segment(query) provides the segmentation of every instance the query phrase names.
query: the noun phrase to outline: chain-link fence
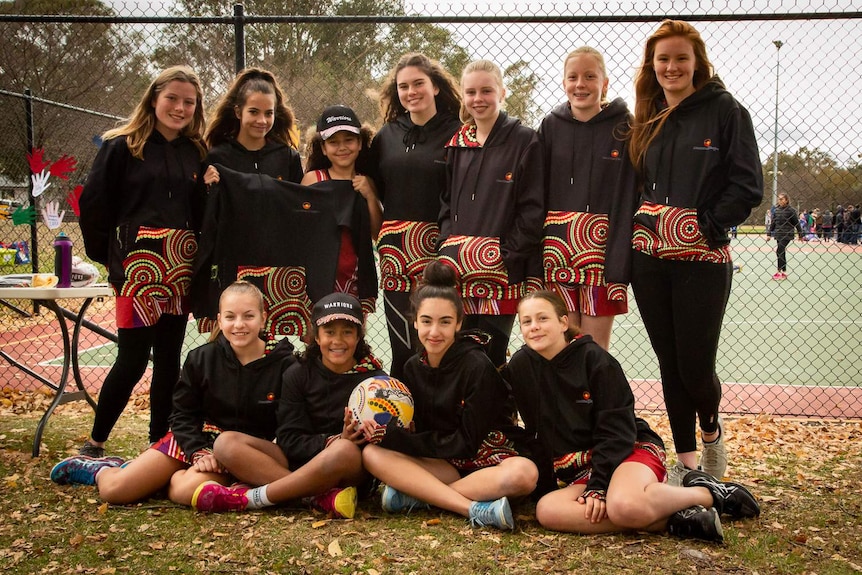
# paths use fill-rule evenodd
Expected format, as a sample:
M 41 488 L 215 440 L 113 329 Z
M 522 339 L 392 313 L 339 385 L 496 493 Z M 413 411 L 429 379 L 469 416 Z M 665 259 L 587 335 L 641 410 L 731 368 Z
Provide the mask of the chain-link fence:
M 862 14 L 849 2 L 646 2 L 625 3 L 420 5 L 393 0 L 249 1 L 244 7 L 213 0 L 178 0 L 172 3 L 122 3 L 91 0 L 45 0 L 0 3 L 0 207 L 10 218 L 0 220 L 0 242 L 26 242 L 39 270 L 51 271 L 53 231 L 38 216 L 35 226 L 15 225 L 10 215 L 34 203 L 39 209 L 54 201 L 66 214 L 61 228 L 74 238 L 76 254 L 83 256 L 83 243 L 66 196 L 84 180 L 99 143 L 99 135 L 129 113 L 156 70 L 177 63 L 190 63 L 203 79 L 208 106 L 225 90 L 239 65 L 269 68 L 279 77 L 304 133 L 327 104 L 344 103 L 353 107 L 363 121 L 380 126 L 375 89 L 402 52 L 421 51 L 440 60 L 455 76 L 472 59 L 488 57 L 504 69 L 509 113 L 533 126 L 565 97 L 561 87 L 563 57 L 585 43 L 604 52 L 610 77 L 610 98 L 621 96 L 633 107 L 633 77 L 642 55 L 644 41 L 664 16 L 689 20 L 701 31 L 717 73 L 751 113 L 758 138 L 766 185 L 764 202 L 737 231 L 732 247 L 737 266 L 719 353 L 718 371 L 725 387 L 724 411 L 854 417 L 862 416 L 862 311 L 858 207 L 862 200 L 862 99 L 855 87 L 862 85 Z M 630 312 L 616 320 L 611 351 L 622 361 L 642 408 L 662 407 L 658 367 L 633 298 Z M 0 311 L 2 349 L 45 372 L 57 369 L 59 337 L 55 325 L 44 315 L 25 317 L 5 305 Z M 764 235 L 764 222 L 777 192 L 786 192 L 799 212 L 819 213 L 817 229 L 789 248 L 790 280 L 774 283 L 774 244 Z M 28 195 L 30 167 L 25 156 L 30 147 L 43 148 L 50 162 L 68 154 L 77 158 L 77 170 L 66 180 L 52 177 L 50 187 L 35 201 Z M 87 385 L 96 391 L 112 360 L 112 343 L 87 330 L 81 337 L 82 369 Z M 389 343 L 381 311 L 369 321 L 370 342 L 380 357 L 389 359 Z M 9 365 L 0 362 L 0 386 L 17 390 L 36 389 L 38 384 Z M 107 300 L 90 308 L 89 320 L 113 330 L 113 301 Z M 32 266 L 0 261 L 0 273 L 29 272 Z M 10 301 L 11 306 L 32 312 L 27 301 Z M 189 336 L 187 349 L 202 341 Z M 521 345 L 516 332 L 511 348 Z

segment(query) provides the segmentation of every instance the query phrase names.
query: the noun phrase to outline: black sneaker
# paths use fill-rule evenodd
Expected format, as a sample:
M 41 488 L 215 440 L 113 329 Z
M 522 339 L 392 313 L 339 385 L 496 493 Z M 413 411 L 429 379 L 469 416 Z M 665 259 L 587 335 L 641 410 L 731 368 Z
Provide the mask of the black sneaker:
M 105 451 L 103 447 L 96 446 L 88 440 L 80 447 L 78 451 L 79 455 L 93 458 L 97 459 L 105 457 Z
M 668 518 L 667 527 L 669 533 L 682 538 L 695 538 L 714 542 L 723 543 L 723 532 L 719 514 L 715 508 L 707 509 L 699 504 L 676 512 Z
M 720 513 L 729 515 L 733 518 L 748 518 L 760 516 L 760 507 L 752 493 L 742 485 L 732 482 L 721 482 L 709 474 L 701 471 L 693 470 L 686 474 L 683 479 L 682 486 L 687 487 L 699 486 L 707 488 L 713 496 L 714 506 Z

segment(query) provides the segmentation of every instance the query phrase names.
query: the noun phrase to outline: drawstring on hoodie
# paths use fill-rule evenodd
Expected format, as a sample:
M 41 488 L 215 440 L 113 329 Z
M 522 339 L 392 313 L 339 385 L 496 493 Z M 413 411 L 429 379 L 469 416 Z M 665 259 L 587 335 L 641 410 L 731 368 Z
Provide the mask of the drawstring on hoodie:
M 402 139 L 402 141 L 405 146 L 405 153 L 409 153 L 410 151 L 415 149 L 417 143 L 421 144 L 425 142 L 427 136 L 423 126 L 416 125 L 414 124 L 406 131 Z

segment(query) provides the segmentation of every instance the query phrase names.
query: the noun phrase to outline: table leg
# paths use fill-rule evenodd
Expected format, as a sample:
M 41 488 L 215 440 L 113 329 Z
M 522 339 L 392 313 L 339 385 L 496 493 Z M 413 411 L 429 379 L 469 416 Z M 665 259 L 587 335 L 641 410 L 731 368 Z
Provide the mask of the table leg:
M 40 420 L 35 433 L 32 452 L 33 457 L 39 457 L 41 438 L 46 424 L 49 418 L 55 409 L 61 402 L 65 392 L 70 366 L 71 347 L 69 333 L 67 325 L 58 305 L 55 300 L 40 300 L 43 304 L 54 312 L 60 325 L 63 343 L 63 364 L 60 381 L 58 382 L 55 396 L 52 402 Z
M 78 353 L 79 339 L 81 327 L 84 321 L 85 314 L 92 301 L 92 298 L 86 298 L 78 313 L 74 327 L 71 342 L 71 356 L 73 377 L 79 391 L 73 393 L 68 395 L 66 401 L 70 401 L 74 399 L 81 399 L 77 396 L 82 396 L 90 405 L 95 410 L 97 406 L 96 403 L 85 388 L 80 374 Z

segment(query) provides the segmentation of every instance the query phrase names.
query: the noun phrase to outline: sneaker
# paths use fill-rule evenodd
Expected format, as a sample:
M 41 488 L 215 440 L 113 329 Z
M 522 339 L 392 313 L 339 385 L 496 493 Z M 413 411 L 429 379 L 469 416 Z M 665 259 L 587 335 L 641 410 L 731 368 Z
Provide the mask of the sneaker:
M 682 538 L 694 538 L 721 543 L 723 542 L 723 532 L 719 514 L 715 508 L 707 509 L 701 505 L 696 505 L 676 512 L 668 518 L 667 527 L 669 533 Z
M 730 515 L 732 519 L 758 517 L 760 513 L 759 504 L 751 492 L 740 484 L 732 482 L 721 482 L 708 473 L 697 471 L 690 471 L 683 479 L 683 487 L 704 487 L 709 490 L 712 495 L 715 508 L 722 514 Z
M 781 273 L 780 271 L 780 279 L 785 280 L 788 278 L 788 274 L 786 272 L 782 271 Z
M 772 275 L 772 280 L 781 280 L 786 278 L 784 277 L 783 277 L 781 272 L 777 272 Z
M 512 512 L 507 498 L 503 497 L 499 499 L 491 501 L 476 501 L 472 503 L 469 509 L 469 520 L 472 526 L 477 527 L 495 527 L 502 530 L 514 530 L 514 522 Z
M 105 467 L 120 467 L 125 461 L 118 457 L 93 458 L 79 455 L 67 458 L 54 465 L 50 473 L 51 480 L 61 485 L 96 485 L 96 474 Z
M 718 425 L 719 435 L 713 442 L 704 442 L 699 468 L 705 472 L 720 480 L 723 478 L 726 471 L 728 459 L 724 439 L 725 433 L 721 417 L 718 417 Z
M 192 507 L 198 511 L 206 513 L 217 513 L 233 511 L 241 511 L 247 509 L 248 501 L 246 494 L 248 488 L 243 486 L 231 487 L 225 486 L 213 481 L 202 483 L 195 491 L 192 498 Z
M 426 510 L 430 509 L 430 505 L 395 489 L 388 485 L 385 485 L 381 497 L 381 505 L 384 510 L 391 513 L 404 512 L 410 513 L 414 510 Z
M 681 461 L 678 461 L 667 470 L 667 484 L 674 486 L 681 486 L 683 477 L 692 469 L 685 466 Z
M 346 488 L 333 488 L 323 493 L 311 498 L 312 505 L 319 510 L 329 514 L 330 518 L 339 519 L 344 518 L 349 519 L 353 518 L 355 513 L 357 501 L 357 492 L 356 488 L 351 486 Z
M 105 448 L 98 446 L 88 440 L 79 448 L 78 453 L 79 455 L 88 457 L 93 458 L 103 458 L 105 455 Z

